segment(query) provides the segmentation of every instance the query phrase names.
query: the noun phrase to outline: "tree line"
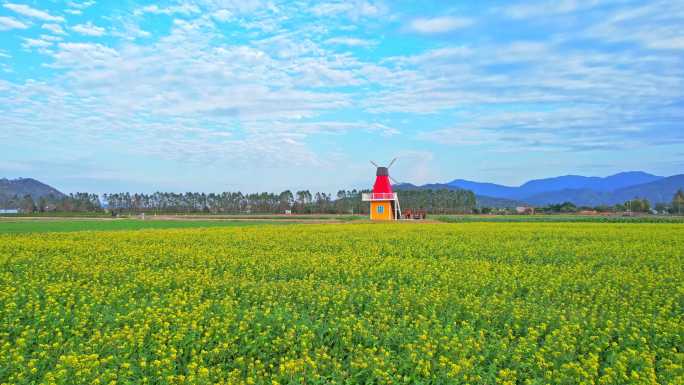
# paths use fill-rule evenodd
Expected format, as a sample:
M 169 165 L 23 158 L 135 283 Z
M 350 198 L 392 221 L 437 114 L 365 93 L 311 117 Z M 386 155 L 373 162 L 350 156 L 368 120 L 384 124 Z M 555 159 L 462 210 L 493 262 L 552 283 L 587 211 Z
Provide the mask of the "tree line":
M 56 196 L 52 194 L 35 199 L 29 194 L 21 196 L 16 195 L 8 196 L 0 196 L 0 208 L 17 209 L 27 213 L 56 211 L 63 212 L 93 212 L 102 210 L 102 204 L 98 195 L 99 194 L 85 193 L 77 193 L 71 194 L 64 196 Z
M 339 190 L 335 195 L 319 192 L 312 193 L 308 190 L 292 191 L 288 190 L 278 193 L 254 193 L 244 194 L 240 192 L 206 193 L 189 192 L 185 193 L 157 192 L 151 194 L 139 193 L 111 193 L 100 195 L 92 193 L 75 193 L 58 197 L 51 195 L 33 199 L 31 195 L 17 196 L 0 196 L 0 208 L 15 208 L 25 212 L 99 212 L 106 210 L 115 213 L 144 213 L 164 214 L 187 213 L 230 214 L 270 214 L 290 212 L 294 214 L 369 214 L 369 203 L 361 201 L 361 195 L 371 190 Z M 477 207 L 475 194 L 468 190 L 397 190 L 402 209 L 419 209 L 431 214 L 501 213 L 507 210 Z M 549 205 L 536 209 L 540 213 L 574 213 L 586 210 L 593 210 L 601 212 L 650 212 L 652 208 L 661 213 L 684 215 L 684 191 L 678 190 L 670 203 L 657 203 L 653 208 L 648 200 L 637 198 L 624 203 L 611 206 L 579 207 L 570 202 Z
M 566 202 L 558 204 L 552 204 L 537 209 L 537 212 L 552 213 L 573 213 L 581 211 L 591 210 L 601 212 L 623 212 L 646 213 L 650 212 L 654 210 L 658 213 L 667 213 L 679 215 L 684 214 L 684 192 L 680 189 L 673 196 L 671 203 L 656 203 L 653 207 L 647 199 L 636 198 L 623 203 L 610 206 L 603 205 L 592 207 L 587 207 L 577 206 L 571 202 Z
M 94 212 L 106 210 L 115 213 L 149 213 L 154 214 L 195 213 L 220 214 L 269 214 L 289 212 L 295 214 L 369 214 L 369 203 L 362 201 L 362 194 L 371 190 L 357 190 L 340 190 L 334 195 L 322 192 L 311 192 L 307 190 L 294 191 L 287 190 L 280 193 L 244 193 L 240 192 L 202 193 L 195 192 L 177 193 L 170 192 L 140 193 L 108 193 L 101 195 L 90 193 L 76 193 L 60 197 L 48 196 L 34 200 L 29 194 L 22 197 L 15 196 L 0 203 L 0 207 L 19 208 L 23 212 L 44 212 L 54 211 L 77 212 Z M 476 206 L 475 195 L 467 190 L 418 190 L 414 191 L 398 191 L 401 208 L 421 209 L 433 214 L 460 214 L 473 212 Z

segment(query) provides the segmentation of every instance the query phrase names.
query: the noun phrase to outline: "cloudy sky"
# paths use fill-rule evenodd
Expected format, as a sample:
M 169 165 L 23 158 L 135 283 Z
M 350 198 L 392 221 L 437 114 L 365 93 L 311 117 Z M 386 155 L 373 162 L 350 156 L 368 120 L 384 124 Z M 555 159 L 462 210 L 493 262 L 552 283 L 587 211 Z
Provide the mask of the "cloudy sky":
M 416 183 L 448 181 L 457 178 L 515 184 L 534 178 L 565 174 L 606 175 L 625 170 L 642 170 L 666 176 L 684 172 L 684 1 L 577 1 L 567 0 L 523 2 L 421 1 L 281 1 L 242 0 L 114 1 L 0 0 L 0 177 L 35 177 L 65 191 L 272 191 L 301 188 L 333 192 L 340 188 L 370 187 L 375 172 L 368 160 L 384 163 L 398 155 L 399 159 L 391 172 L 396 179 Z

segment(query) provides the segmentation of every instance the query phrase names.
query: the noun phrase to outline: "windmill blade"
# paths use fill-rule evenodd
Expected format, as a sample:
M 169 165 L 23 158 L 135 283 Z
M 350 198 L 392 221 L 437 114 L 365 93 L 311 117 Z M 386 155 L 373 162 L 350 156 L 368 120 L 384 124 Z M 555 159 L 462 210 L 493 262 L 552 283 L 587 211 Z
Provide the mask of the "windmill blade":
M 378 166 L 375 162 L 371 160 L 370 163 L 374 165 L 376 168 L 381 166 Z
M 397 159 L 396 157 L 392 159 L 392 160 L 387 167 L 388 169 L 394 164 Z
M 399 182 L 392 177 L 391 176 L 389 177 L 392 182 L 396 185 L 400 184 L 400 182 Z

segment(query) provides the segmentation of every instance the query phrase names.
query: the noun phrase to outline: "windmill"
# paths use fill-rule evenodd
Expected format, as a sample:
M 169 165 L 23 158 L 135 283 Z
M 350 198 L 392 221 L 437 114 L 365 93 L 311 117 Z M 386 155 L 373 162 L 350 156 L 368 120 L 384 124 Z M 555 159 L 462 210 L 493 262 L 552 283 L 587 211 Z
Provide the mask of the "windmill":
M 397 194 L 392 191 L 392 186 L 389 179 L 397 183 L 394 179 L 389 176 L 389 168 L 396 162 L 397 158 L 394 158 L 386 167 L 380 166 L 376 162 L 370 161 L 376 168 L 376 179 L 371 193 L 366 193 L 362 194 L 362 201 L 370 201 L 370 220 L 396 220 L 401 218 L 401 211 Z

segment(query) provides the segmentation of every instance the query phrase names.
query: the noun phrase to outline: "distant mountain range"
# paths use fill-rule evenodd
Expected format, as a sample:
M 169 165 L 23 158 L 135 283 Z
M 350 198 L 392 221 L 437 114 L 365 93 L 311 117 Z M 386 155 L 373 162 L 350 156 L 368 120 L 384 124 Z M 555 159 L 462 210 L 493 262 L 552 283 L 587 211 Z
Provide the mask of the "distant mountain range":
M 52 195 L 57 198 L 65 196 L 64 194 L 53 187 L 31 178 L 24 178 L 12 179 L 0 178 L 0 199 L 9 199 L 15 196 L 22 197 L 26 195 L 31 195 L 34 200 Z
M 511 207 L 525 203 L 540 206 L 568 201 L 580 206 L 614 205 L 635 198 L 648 199 L 651 203 L 670 202 L 678 189 L 684 189 L 684 174 L 667 177 L 658 176 L 638 171 L 620 173 L 606 177 L 590 177 L 575 175 L 570 175 L 529 181 L 517 187 L 457 179 L 447 183 L 428 184 L 420 186 L 404 183 L 394 186 L 398 189 L 465 189 L 473 191 L 476 195 L 479 206 L 500 207 Z
M 569 201 L 579 206 L 612 205 L 636 198 L 648 199 L 652 204 L 663 202 L 670 202 L 678 189 L 684 189 L 684 174 L 664 177 L 637 171 L 619 173 L 606 177 L 590 177 L 571 175 L 533 180 L 516 187 L 457 179 L 447 183 L 435 183 L 418 186 L 408 183 L 394 185 L 395 190 L 430 189 L 464 189 L 474 191 L 479 207 L 513 207 L 525 205 L 541 206 Z M 52 195 L 57 198 L 65 195 L 53 187 L 31 178 L 6 179 L 0 177 L 0 202 L 7 201 L 15 196 L 22 197 L 30 194 L 34 200 Z

